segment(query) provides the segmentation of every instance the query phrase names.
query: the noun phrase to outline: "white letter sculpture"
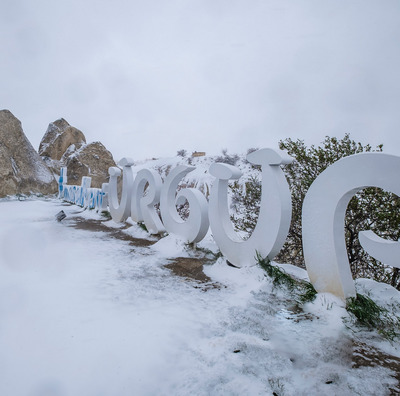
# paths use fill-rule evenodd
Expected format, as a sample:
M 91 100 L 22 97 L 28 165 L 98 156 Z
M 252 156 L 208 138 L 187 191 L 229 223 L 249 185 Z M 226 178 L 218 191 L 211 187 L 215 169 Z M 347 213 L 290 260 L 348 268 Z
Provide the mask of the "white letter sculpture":
M 59 198 L 63 198 L 64 196 L 64 185 L 68 184 L 67 183 L 67 167 L 61 167 L 60 171 L 59 184 Z
M 116 167 L 109 167 L 109 173 L 110 177 L 109 184 L 108 200 L 109 208 L 113 221 L 117 222 L 117 223 L 125 221 L 130 215 L 131 205 L 131 200 L 133 181 L 132 171 L 131 167 L 134 163 L 132 159 L 128 158 L 123 158 L 119 163 L 123 168 L 123 182 L 122 193 L 120 203 L 118 201 L 118 197 L 117 186 L 118 178 L 121 174 L 121 170 Z
M 309 276 L 311 281 L 318 292 L 330 292 L 343 298 L 351 297 L 356 295 L 355 288 L 350 269 L 344 235 L 345 217 L 347 206 L 352 197 L 361 189 L 368 187 L 379 187 L 400 196 L 400 157 L 378 153 L 364 153 L 343 158 L 326 169 L 315 180 L 308 191 L 304 201 L 302 215 L 302 227 L 304 258 Z M 400 242 L 386 241 L 369 231 L 359 233 L 361 243 L 368 253 L 378 260 L 393 266 L 400 267 Z
M 107 183 L 103 183 L 102 186 L 101 193 L 99 194 L 100 200 L 99 204 L 96 206 L 103 210 L 107 210 L 108 206 L 108 198 L 109 184 Z
M 392 267 L 400 268 L 400 243 L 395 241 L 391 241 L 380 237 L 370 230 L 365 231 L 361 231 L 359 234 L 359 240 L 361 245 L 367 253 L 377 260 L 387 265 L 394 266 Z
M 137 174 L 134 181 L 131 202 L 131 217 L 135 222 L 139 222 L 143 221 L 148 231 L 152 234 L 158 234 L 166 230 L 165 229 L 157 212 L 154 205 L 159 203 L 162 184 L 162 180 L 160 175 L 156 171 L 147 169 L 142 169 Z M 143 196 L 147 182 L 148 184 L 145 197 Z
M 267 257 L 272 260 L 282 247 L 284 243 L 289 229 L 291 218 L 291 194 L 283 172 L 279 165 L 291 163 L 293 159 L 284 154 L 271 149 L 261 149 L 248 155 L 247 160 L 253 164 L 262 165 L 262 191 L 259 215 L 256 227 L 249 239 L 245 241 L 235 232 L 230 219 L 227 196 L 228 180 L 240 179 L 241 173 L 236 167 L 221 163 L 212 164 L 209 171 L 216 179 L 212 187 L 209 202 L 209 214 L 210 226 L 214 239 L 222 252 L 229 262 L 239 267 L 255 264 L 256 251 L 260 253 L 262 257 Z
M 185 175 L 195 169 L 195 167 L 179 165 L 169 173 L 165 181 L 161 192 L 160 201 L 160 207 L 162 220 L 166 230 L 170 233 L 178 235 L 186 239 L 189 243 L 198 242 L 203 239 L 207 232 L 209 227 L 207 207 L 207 201 L 203 194 L 198 190 L 193 188 L 186 188 L 181 190 L 176 194 L 179 182 Z M 177 202 L 181 202 L 187 200 L 189 204 L 190 213 L 186 221 L 181 218 L 178 213 L 175 206 Z
M 81 186 L 76 195 L 75 196 L 75 204 L 76 204 L 83 207 L 86 206 L 86 197 L 90 188 L 91 182 L 91 177 L 85 176 L 83 176 L 81 182 Z

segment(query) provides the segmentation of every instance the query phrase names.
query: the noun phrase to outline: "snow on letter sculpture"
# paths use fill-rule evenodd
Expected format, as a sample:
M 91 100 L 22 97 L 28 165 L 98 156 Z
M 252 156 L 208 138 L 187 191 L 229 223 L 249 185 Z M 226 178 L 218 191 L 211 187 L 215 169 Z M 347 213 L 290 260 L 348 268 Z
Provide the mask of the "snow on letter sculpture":
M 253 164 L 262 165 L 262 191 L 259 216 L 256 227 L 249 239 L 245 241 L 235 232 L 230 219 L 227 195 L 228 181 L 232 179 L 239 179 L 241 175 L 239 169 L 233 166 L 221 163 L 212 164 L 209 171 L 216 179 L 212 187 L 209 202 L 209 214 L 210 226 L 214 239 L 222 252 L 232 264 L 241 267 L 255 263 L 256 250 L 264 257 L 268 257 L 272 260 L 284 244 L 290 226 L 291 214 L 291 197 L 288 185 L 280 165 L 291 163 L 293 159 L 284 154 L 271 149 L 262 149 L 248 155 L 247 160 Z
M 157 234 L 166 231 L 155 208 L 155 204 L 159 203 L 162 184 L 162 180 L 160 175 L 156 171 L 147 169 L 141 169 L 137 174 L 134 181 L 131 202 L 131 216 L 132 220 L 139 222 L 143 221 L 148 231 L 153 234 Z M 147 182 L 148 184 L 147 190 L 145 190 Z M 143 194 L 146 191 L 146 195 L 144 197 Z
M 123 182 L 122 193 L 120 202 L 118 202 L 118 197 L 117 186 L 118 178 L 121 174 L 121 170 L 116 167 L 109 167 L 109 173 L 110 177 L 109 184 L 108 200 L 109 208 L 113 221 L 117 222 L 117 223 L 125 221 L 130 215 L 131 207 L 131 198 L 133 182 L 132 170 L 131 168 L 134 163 L 132 159 L 128 158 L 123 158 L 119 163 L 123 168 Z
M 193 188 L 186 188 L 181 190 L 176 194 L 179 182 L 185 175 L 195 169 L 195 167 L 182 165 L 179 165 L 168 174 L 161 191 L 160 202 L 160 207 L 161 215 L 165 229 L 169 232 L 180 236 L 184 238 L 190 243 L 202 240 L 208 231 L 209 226 L 206 197 L 198 190 Z M 186 199 L 189 203 L 190 213 L 186 221 L 181 218 L 178 213 L 175 206 L 177 202 L 184 202 Z
M 348 298 L 356 294 L 348 260 L 344 234 L 344 225 L 346 208 L 351 198 L 361 189 L 368 187 L 378 187 L 392 192 L 400 196 L 400 157 L 379 153 L 363 153 L 343 158 L 326 169 L 318 176 L 309 189 L 304 201 L 302 213 L 302 223 L 303 247 L 306 266 L 311 281 L 318 292 L 330 292 L 343 298 Z M 377 236 L 371 231 L 364 231 L 359 234 L 361 243 L 365 250 L 376 259 L 393 266 L 400 267 L 400 242 L 387 241 Z
M 61 167 L 60 171 L 59 184 L 59 198 L 63 198 L 64 191 L 64 185 L 68 184 L 67 183 L 67 167 Z

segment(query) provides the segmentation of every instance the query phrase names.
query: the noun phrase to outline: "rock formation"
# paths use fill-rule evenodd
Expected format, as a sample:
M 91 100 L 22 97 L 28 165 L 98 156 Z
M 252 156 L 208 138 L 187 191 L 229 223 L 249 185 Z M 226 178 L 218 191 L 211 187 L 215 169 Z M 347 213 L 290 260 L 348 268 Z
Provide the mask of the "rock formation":
M 108 168 L 111 167 L 116 166 L 111 153 L 106 149 L 102 143 L 98 142 L 94 142 L 84 146 L 70 155 L 63 157 L 62 159 L 67 167 L 68 184 L 80 184 L 82 176 L 89 176 L 92 178 L 91 187 L 101 188 L 101 184 L 107 182 L 109 177 L 108 172 Z
M 59 160 L 69 148 L 79 149 L 82 145 L 86 144 L 86 140 L 84 134 L 76 128 L 71 126 L 67 121 L 62 118 L 52 123 L 50 123 L 46 132 L 40 143 L 38 152 L 41 157 L 47 157 L 55 160 Z
M 23 131 L 21 123 L 9 110 L 0 110 L 0 197 L 18 194 L 51 194 L 57 192 L 57 183 L 51 172 L 26 137 Z
M 73 127 L 65 119 L 59 119 L 50 124 L 39 146 L 39 153 L 57 178 L 61 167 L 67 167 L 67 172 L 68 184 L 80 185 L 83 176 L 89 176 L 92 178 L 91 187 L 101 188 L 102 183 L 108 182 L 108 167 L 116 166 L 111 153 L 99 142 L 86 144 L 86 139 L 83 133 L 79 130 Z

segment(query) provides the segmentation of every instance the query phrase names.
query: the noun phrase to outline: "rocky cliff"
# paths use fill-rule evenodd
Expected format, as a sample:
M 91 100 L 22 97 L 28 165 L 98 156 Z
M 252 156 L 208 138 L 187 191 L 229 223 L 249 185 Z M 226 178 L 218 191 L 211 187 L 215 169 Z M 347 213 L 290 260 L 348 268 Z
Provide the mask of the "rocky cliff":
M 51 194 L 57 192 L 57 183 L 51 172 L 26 137 L 23 131 L 21 123 L 9 110 L 0 110 L 0 197 L 18 194 Z

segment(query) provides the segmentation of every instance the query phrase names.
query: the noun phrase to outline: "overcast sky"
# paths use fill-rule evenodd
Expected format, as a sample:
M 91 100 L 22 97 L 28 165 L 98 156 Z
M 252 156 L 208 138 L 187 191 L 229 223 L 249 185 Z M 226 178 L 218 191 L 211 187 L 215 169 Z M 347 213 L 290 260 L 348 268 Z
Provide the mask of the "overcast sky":
M 346 132 L 363 143 L 384 144 L 384 151 L 400 154 L 400 0 L 172 0 L 166 1 L 109 0 L 0 0 L 0 109 L 10 109 L 22 122 L 25 133 L 36 149 L 50 122 L 62 117 L 85 134 L 88 142 L 99 140 L 119 159 L 126 155 L 140 160 L 148 157 L 173 156 L 181 148 L 217 154 L 225 147 L 230 152 L 245 152 L 248 147 L 276 147 L 279 140 L 287 137 L 304 139 L 308 144 L 321 142 L 326 135 L 342 137 Z

